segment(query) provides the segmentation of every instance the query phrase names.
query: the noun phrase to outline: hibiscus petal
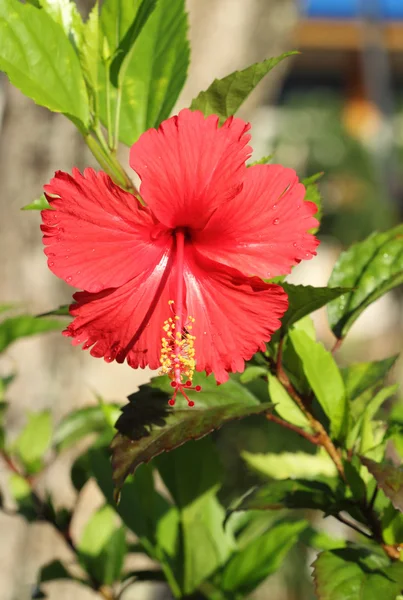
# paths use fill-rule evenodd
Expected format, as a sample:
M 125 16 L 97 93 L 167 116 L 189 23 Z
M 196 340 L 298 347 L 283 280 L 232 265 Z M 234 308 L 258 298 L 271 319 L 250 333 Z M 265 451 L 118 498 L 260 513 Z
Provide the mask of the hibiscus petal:
M 192 240 L 195 245 L 205 256 L 233 267 L 247 274 L 267 278 L 289 273 L 292 267 L 303 259 L 309 259 L 316 254 L 315 250 L 319 241 L 307 231 L 318 226 L 318 222 L 313 216 L 317 209 L 314 203 L 304 201 L 305 189 L 299 181 L 294 170 L 277 165 L 257 165 L 247 169 L 242 191 L 230 202 L 219 207 L 212 216 L 205 228 L 192 234 Z
M 160 367 L 161 339 L 164 333 L 162 328 L 165 320 L 171 316 L 169 302 L 173 294 L 174 258 L 171 252 L 167 251 L 157 266 L 129 281 L 119 288 L 106 290 L 98 293 L 78 292 L 73 296 L 76 301 L 70 308 L 70 312 L 75 318 L 63 333 L 67 336 L 73 338 L 73 345 L 83 344 L 83 349 L 89 349 L 93 357 L 104 357 L 107 362 L 116 361 L 122 363 L 126 359 L 132 368 L 149 366 L 153 369 Z
M 251 149 L 247 145 L 251 135 L 245 134 L 251 127 L 240 119 L 229 118 L 222 127 L 218 127 L 218 117 L 214 115 L 205 118 L 201 112 L 184 109 L 179 114 L 163 122 L 157 130 L 151 129 L 144 133 L 131 148 L 130 163 L 141 179 L 141 194 L 147 204 L 159 220 L 169 227 L 189 227 L 202 228 L 214 209 L 236 195 L 241 190 L 243 177 L 246 171 L 245 162 L 250 155 Z
M 158 264 L 168 244 L 169 235 L 166 229 L 156 225 L 149 210 L 141 206 L 135 196 L 121 189 L 103 172 L 96 173 L 93 169 L 85 169 L 83 176 L 76 168 L 71 175 L 59 171 L 44 189 L 53 210 L 42 211 L 45 252 L 48 257 L 48 265 L 52 272 L 73 286 L 83 288 L 91 293 L 122 285 L 152 266 Z
M 228 379 L 228 372 L 244 371 L 244 360 L 249 360 L 257 350 L 265 350 L 265 342 L 269 341 L 272 333 L 280 327 L 280 320 L 288 306 L 287 295 L 280 286 L 266 283 L 257 277 L 247 278 L 234 269 L 221 265 L 204 257 L 189 247 L 185 257 L 185 271 L 186 299 L 188 314 L 196 319 L 192 327 L 192 333 L 196 338 L 194 342 L 197 371 L 206 370 L 207 374 L 213 372 L 218 382 L 222 383 Z

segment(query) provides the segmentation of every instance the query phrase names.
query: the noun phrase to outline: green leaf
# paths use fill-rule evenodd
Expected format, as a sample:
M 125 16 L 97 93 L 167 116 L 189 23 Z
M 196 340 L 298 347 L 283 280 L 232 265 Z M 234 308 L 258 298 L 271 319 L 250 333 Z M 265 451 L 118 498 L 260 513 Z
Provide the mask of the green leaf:
M 121 73 L 121 103 L 119 139 L 127 145 L 132 145 L 145 130 L 157 126 L 170 115 L 185 81 L 189 62 L 189 44 L 187 40 L 188 23 L 184 0 L 159 0 L 154 11 L 144 26 L 133 46 L 133 51 L 126 63 L 124 78 Z M 101 13 L 101 23 L 111 54 L 115 51 L 135 18 L 139 3 L 114 2 L 110 0 L 105 0 Z M 107 104 L 105 75 L 101 72 L 101 115 L 103 122 L 107 124 Z M 116 90 L 112 87 L 110 91 L 112 104 L 116 104 Z
M 304 179 L 300 182 L 306 187 L 305 201 L 313 202 L 317 207 L 317 211 L 315 217 L 320 223 L 322 216 L 322 200 L 320 192 L 316 183 L 323 175 L 323 171 L 310 177 Z M 311 231 L 315 234 L 319 227 Z
M 38 579 L 39 583 L 63 579 L 75 579 L 60 560 L 54 560 L 42 567 L 40 571 Z
M 44 318 L 42 317 L 55 316 L 71 316 L 69 310 L 70 305 L 62 305 L 58 307 L 58 308 L 48 312 L 37 315 L 37 317 Z
M 273 403 L 275 412 L 279 414 L 285 420 L 299 427 L 306 429 L 310 429 L 309 421 L 305 415 L 295 402 L 294 402 L 278 379 L 274 375 L 268 374 L 268 387 L 270 399 Z
M 382 530 L 382 536 L 385 542 L 392 545 L 398 544 L 400 545 L 403 539 L 403 515 L 400 511 L 395 510 L 392 504 L 390 504 L 384 511 L 381 522 Z
M 39 0 L 39 3 L 45 12 L 51 16 L 53 20 L 61 26 L 66 36 L 71 37 L 76 41 L 82 26 L 82 20 L 75 3 L 70 0 Z
M 223 528 L 225 512 L 215 496 L 221 485 L 222 475 L 218 454 L 210 437 L 197 442 L 193 441 L 167 454 L 161 455 L 155 463 L 162 478 L 179 510 L 180 531 L 181 539 L 180 546 L 183 552 L 182 587 L 185 593 L 190 593 L 197 589 L 200 583 L 227 561 L 231 552 L 235 549 L 235 542 L 231 533 Z M 186 472 L 186 479 L 182 476 Z
M 104 406 L 101 405 L 82 408 L 68 414 L 57 426 L 53 438 L 53 442 L 60 451 L 69 447 L 86 436 L 93 433 L 100 433 L 108 431 L 113 431 L 105 416 Z M 108 409 L 113 411 L 117 418 L 119 414 L 119 405 L 108 405 Z
M 387 292 L 403 282 L 403 224 L 384 233 L 375 233 L 363 241 L 353 245 L 346 251 L 342 253 L 334 268 L 328 284 L 332 287 L 340 286 L 353 288 L 353 291 L 342 295 L 328 306 L 329 323 L 336 337 L 340 339 L 344 338 L 352 325 L 363 311 L 371 304 Z
M 361 598 L 367 600 L 395 600 L 403 588 L 403 567 L 401 563 L 390 564 L 386 556 L 372 553 L 369 549 L 352 546 L 344 549 L 338 549 L 321 553 L 314 563 L 314 570 L 313 574 L 318 600 L 355 600 Z
M 41 469 L 43 456 L 50 447 L 52 435 L 52 417 L 50 411 L 42 411 L 44 412 L 32 413 L 28 416 L 28 422 L 18 437 L 13 444 L 13 450 L 16 452 L 26 468 L 31 472 L 35 472 Z
M 59 25 L 43 10 L 27 4 L 23 4 L 16 0 L 0 0 L 0 67 L 8 76 L 11 82 L 27 96 L 33 99 L 36 103 L 46 107 L 55 112 L 61 112 L 73 120 L 83 131 L 87 129 L 89 118 L 88 100 L 80 65 L 76 54 L 70 42 Z
M 215 80 L 206 91 L 202 91 L 192 102 L 190 108 L 193 110 L 201 110 L 207 116 L 213 114 L 218 115 L 221 123 L 230 116 L 234 115 L 252 91 L 263 78 L 267 74 L 278 64 L 284 59 L 292 55 L 298 54 L 298 51 L 291 51 L 274 58 L 270 58 L 258 63 L 252 65 L 241 71 L 236 71 L 220 80 Z
M 271 155 L 263 156 L 262 158 L 254 161 L 248 164 L 247 163 L 247 167 L 252 167 L 258 165 L 264 164 L 268 164 L 272 159 L 274 155 L 273 154 Z
M 294 330 L 289 333 L 294 349 L 302 361 L 304 373 L 317 399 L 330 421 L 330 429 L 331 435 L 335 438 L 339 438 L 343 433 L 347 425 L 348 413 L 348 406 L 342 377 L 338 368 L 331 354 L 325 350 L 322 344 L 314 341 L 304 331 Z
M 260 474 L 264 476 L 281 480 L 292 478 L 314 479 L 321 476 L 330 477 L 336 476 L 337 472 L 334 464 L 325 451 L 314 454 L 309 454 L 302 452 L 286 452 L 277 454 L 273 453 L 252 453 L 244 451 L 241 455 L 248 465 Z
M 255 365 L 251 365 L 246 368 L 244 372 L 240 376 L 240 381 L 243 385 L 249 383 L 262 376 L 267 377 L 268 373 L 267 367 L 264 367 Z
M 320 287 L 316 288 L 311 286 L 297 285 L 286 283 L 281 284 L 288 296 L 289 306 L 282 320 L 282 335 L 291 327 L 291 325 L 318 309 L 324 306 L 341 295 L 349 291 L 348 288 L 332 288 Z
M 403 512 L 403 470 L 391 464 L 384 463 L 380 464 L 366 457 L 361 457 L 361 462 L 367 467 L 368 471 L 372 474 L 376 481 L 378 486 L 392 502 L 393 506 L 401 512 Z
M 378 383 L 382 383 L 387 374 L 397 360 L 398 355 L 395 355 L 380 361 L 352 364 L 347 367 L 341 369 L 341 373 L 344 381 L 347 395 L 351 400 L 358 398 L 361 394 Z
M 30 336 L 61 329 L 62 322 L 54 319 L 39 319 L 31 315 L 22 315 L 6 319 L 0 323 L 0 352 L 2 352 L 13 342 L 20 338 Z
M 99 49 L 100 43 L 99 8 L 99 4 L 97 0 L 89 14 L 87 21 L 81 25 L 78 40 L 78 47 L 77 49 L 84 77 L 92 99 L 94 110 L 97 109 L 98 79 L 101 61 Z
M 126 546 L 125 532 L 123 528 L 117 528 L 116 521 L 116 513 L 110 506 L 106 505 L 97 511 L 90 519 L 86 525 L 80 540 L 77 546 L 80 559 L 86 569 L 88 569 L 94 579 L 99 583 L 110 585 L 119 579 L 123 566 L 123 562 L 127 547 Z
M 135 43 L 142 30 L 155 8 L 158 0 L 139 0 L 138 7 L 134 18 L 128 29 L 120 40 L 111 64 L 110 75 L 111 81 L 115 87 L 119 86 L 124 78 L 126 69 L 131 57 Z M 122 77 L 119 76 L 122 69 Z
M 372 421 L 379 409 L 385 401 L 395 394 L 398 388 L 397 384 L 382 389 L 372 398 L 368 401 L 365 397 L 366 401 L 360 406 L 361 410 L 354 410 L 354 402 L 352 406 L 353 425 L 348 435 L 346 444 L 349 448 L 353 446 L 359 435 L 363 433 L 363 428 L 368 427 L 370 440 L 373 438 L 372 431 Z M 361 452 L 365 454 L 364 446 L 368 449 L 372 447 L 372 442 L 370 441 L 368 443 L 361 444 Z
M 320 481 L 314 481 L 299 479 L 287 479 L 283 480 L 272 481 L 268 484 L 254 488 L 233 504 L 230 508 L 230 512 L 242 510 L 275 510 L 285 508 L 295 509 L 300 508 L 320 509 L 329 514 L 331 507 L 335 500 L 332 490 L 327 484 Z
M 21 476 L 15 473 L 12 473 L 9 478 L 9 486 L 10 492 L 17 505 L 19 514 L 20 514 L 30 522 L 36 521 L 38 517 L 35 503 L 31 488 L 28 482 Z
M 276 524 L 260 537 L 254 540 L 243 550 L 234 555 L 224 569 L 221 579 L 222 589 L 228 592 L 248 595 L 267 577 L 279 569 L 290 549 L 294 546 L 302 532 L 307 528 L 307 521 L 284 521 Z
M 113 477 L 118 493 L 127 476 L 135 471 L 138 466 L 165 451 L 171 450 L 192 439 L 198 439 L 232 420 L 266 412 L 272 408 L 272 403 L 260 404 L 249 406 L 238 403 L 225 405 L 204 409 L 197 408 L 169 410 L 164 408 L 164 412 L 157 412 L 152 425 L 141 426 L 145 432 L 141 437 L 128 437 L 118 432 L 111 445 L 112 453 Z M 133 405 L 133 413 L 132 418 L 135 424 L 137 406 Z M 136 423 L 131 431 L 136 431 Z M 162 424 L 156 424 L 157 419 Z M 119 430 L 119 420 L 116 426 Z
M 38 198 L 36 199 L 31 203 L 21 208 L 21 210 L 37 210 L 52 209 L 49 203 L 44 194 L 43 194 Z

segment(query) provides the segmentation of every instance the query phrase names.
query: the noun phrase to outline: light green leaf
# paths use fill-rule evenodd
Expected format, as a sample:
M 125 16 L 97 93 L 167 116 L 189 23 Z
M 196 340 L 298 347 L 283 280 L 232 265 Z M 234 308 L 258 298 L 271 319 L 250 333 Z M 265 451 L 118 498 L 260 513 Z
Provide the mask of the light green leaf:
M 268 164 L 272 159 L 274 155 L 273 154 L 271 155 L 264 156 L 260 159 L 259 159 L 247 164 L 247 167 L 252 167 L 258 165 L 264 164 Z
M 134 44 L 132 53 L 127 61 L 123 78 L 121 73 L 121 105 L 119 139 L 127 145 L 132 145 L 146 129 L 157 126 L 168 117 L 185 82 L 189 60 L 189 44 L 187 40 L 188 23 L 184 0 L 159 0 L 156 8 L 144 26 Z M 139 3 L 114 2 L 107 0 L 102 4 L 101 21 L 108 45 L 112 54 L 123 38 L 135 17 Z M 101 114 L 104 124 L 108 123 L 105 74 L 101 72 Z M 113 86 L 110 90 L 112 105 L 116 104 L 116 92 Z
M 203 91 L 192 101 L 190 109 L 195 110 L 200 110 L 207 116 L 213 114 L 218 115 L 221 123 L 230 116 L 234 115 L 252 91 L 263 78 L 266 75 L 278 64 L 284 59 L 292 55 L 299 54 L 295 50 L 284 54 L 278 57 L 266 59 L 266 60 L 252 65 L 241 71 L 236 71 L 220 80 L 215 80 L 206 91 Z
M 105 418 L 105 414 L 103 406 L 92 406 L 76 410 L 68 414 L 57 426 L 53 438 L 53 442 L 60 451 L 69 447 L 86 436 L 93 433 L 101 433 L 110 430 L 112 438 L 113 429 Z M 116 417 L 120 414 L 118 405 L 114 405 Z
M 56 330 L 60 330 L 62 327 L 62 322 L 55 319 L 39 319 L 30 315 L 20 315 L 20 316 L 8 318 L 0 323 L 0 352 L 2 352 L 13 342 L 20 338 Z
M 72 37 L 75 43 L 77 41 L 77 37 L 81 32 L 82 22 L 81 17 L 78 11 L 76 3 L 69 0 L 39 0 L 39 3 L 45 12 L 49 14 L 55 22 L 59 24 L 63 29 L 67 37 Z
M 355 411 L 353 425 L 348 435 L 346 444 L 348 448 L 352 447 L 362 432 L 364 426 L 364 433 L 366 430 L 369 439 L 373 438 L 371 431 L 370 431 L 372 427 L 371 422 L 382 405 L 385 401 L 395 394 L 399 386 L 396 384 L 382 389 L 372 398 L 363 405 L 361 414 Z M 370 441 L 362 446 L 361 450 L 363 453 L 372 446 Z
M 346 288 L 332 288 L 321 287 L 316 288 L 311 286 L 297 285 L 286 283 L 282 283 L 281 285 L 287 294 L 288 298 L 289 306 L 282 320 L 282 330 L 283 335 L 292 324 L 298 321 L 307 315 L 324 306 L 342 294 L 349 290 Z
M 323 175 L 323 171 L 310 177 L 304 179 L 300 182 L 306 187 L 305 201 L 313 202 L 317 207 L 317 211 L 315 217 L 320 223 L 322 216 L 322 200 L 320 192 L 316 183 Z M 311 231 L 315 234 L 319 227 Z
M 274 410 L 285 420 L 299 427 L 306 429 L 310 429 L 309 422 L 307 418 L 302 411 L 289 395 L 278 379 L 274 375 L 268 374 L 268 389 L 270 398 L 274 405 Z
M 81 34 L 79 38 L 78 53 L 84 77 L 91 95 L 94 106 L 94 110 L 97 108 L 98 78 L 101 62 L 101 58 L 99 48 L 100 44 L 99 25 L 99 4 L 97 0 L 90 13 L 87 20 L 81 27 Z
M 36 199 L 31 203 L 21 208 L 21 210 L 37 210 L 52 209 L 44 194 L 43 194 L 38 198 Z
M 55 112 L 61 112 L 73 120 L 83 131 L 87 129 L 89 118 L 88 100 L 80 65 L 73 47 L 60 26 L 43 10 L 27 4 L 23 4 L 16 0 L 0 0 L 0 69 L 6 73 L 13 84 L 37 103 Z
M 313 564 L 314 568 L 313 576 L 318 600 L 354 600 L 358 599 L 373 600 L 395 600 L 402 589 L 403 583 L 403 567 L 401 563 L 390 564 L 385 555 L 376 554 L 367 549 L 356 546 L 352 546 L 348 548 L 322 552 Z
M 110 585 L 119 579 L 123 566 L 123 562 L 126 551 L 126 543 L 124 529 L 117 527 L 116 520 L 116 513 L 110 506 L 106 505 L 94 513 L 86 525 L 82 535 L 77 546 L 80 559 L 84 566 L 97 581 L 104 584 Z
M 335 438 L 342 436 L 347 427 L 348 413 L 348 407 L 343 380 L 339 370 L 331 354 L 325 350 L 322 344 L 314 341 L 304 331 L 294 330 L 289 333 L 294 349 L 302 361 L 304 373 L 317 399 L 330 421 L 330 429 L 331 435 Z
M 340 286 L 353 288 L 353 291 L 342 295 L 328 306 L 329 323 L 336 337 L 340 339 L 344 338 L 352 325 L 365 309 L 388 291 L 403 283 L 403 225 L 400 225 L 384 233 L 375 233 L 363 241 L 353 245 L 346 251 L 341 254 L 334 268 L 329 281 L 329 286 L 334 287 Z
M 330 477 L 336 476 L 337 472 L 334 464 L 325 451 L 314 454 L 309 454 L 301 452 L 286 452 L 278 454 L 270 453 L 265 454 L 259 453 L 251 453 L 245 451 L 241 453 L 242 457 L 251 468 L 264 476 L 280 480 L 292 478 L 314 479 L 321 476 Z
M 52 417 L 50 411 L 42 411 L 44 412 L 32 413 L 28 416 L 28 422 L 18 437 L 13 444 L 13 448 L 28 470 L 40 470 L 42 460 L 44 455 L 51 445 L 52 429 Z
M 268 531 L 253 541 L 242 551 L 235 554 L 226 566 L 223 572 L 221 582 L 223 590 L 237 594 L 248 595 L 267 577 L 279 569 L 289 551 L 296 542 L 301 534 L 308 525 L 306 521 L 284 521 L 276 524 Z

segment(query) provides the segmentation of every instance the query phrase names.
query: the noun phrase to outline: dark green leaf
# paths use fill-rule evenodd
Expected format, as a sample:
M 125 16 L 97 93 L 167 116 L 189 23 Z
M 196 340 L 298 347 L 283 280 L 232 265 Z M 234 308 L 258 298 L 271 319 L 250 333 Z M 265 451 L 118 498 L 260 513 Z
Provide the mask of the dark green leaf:
M 167 402 L 169 396 L 156 386 L 169 386 L 163 377 L 153 381 L 153 386 L 142 386 L 138 392 L 129 397 L 130 403 L 121 409 L 123 413 L 115 425 L 119 432 L 112 442 L 114 481 L 118 491 L 129 473 L 133 473 L 140 464 L 148 461 L 162 452 L 172 450 L 190 440 L 199 438 L 222 426 L 227 421 L 265 412 L 271 408 L 271 404 L 259 404 L 256 398 L 242 386 L 233 380 L 217 388 L 221 403 L 210 408 L 203 408 L 203 404 L 212 401 L 211 396 L 206 389 L 199 394 L 195 393 L 197 406 L 189 409 L 170 409 Z M 195 377 L 195 382 L 203 379 Z M 205 379 L 207 387 L 211 384 Z
M 51 207 L 49 203 L 44 194 L 43 194 L 38 198 L 36 199 L 31 203 L 21 208 L 21 210 L 38 210 L 51 209 Z
M 172 109 L 185 82 L 189 60 L 189 45 L 187 39 L 188 24 L 184 0 L 159 0 L 154 11 L 144 26 L 133 47 L 133 52 L 128 61 L 121 87 L 121 106 L 119 139 L 127 145 L 133 144 L 145 129 L 157 126 L 170 115 Z M 134 3 L 116 2 L 106 0 L 103 5 L 101 16 L 101 23 L 112 52 L 123 37 L 134 19 L 139 2 Z M 101 81 L 101 113 L 103 121 L 107 125 L 106 86 L 105 75 Z M 111 94 L 112 105 L 116 102 L 116 91 L 112 87 Z
M 332 490 L 327 484 L 320 481 L 316 481 L 297 479 L 287 479 L 274 481 L 259 487 L 253 488 L 230 508 L 230 512 L 242 510 L 274 510 L 284 508 L 303 508 L 320 509 L 328 513 L 334 501 L 334 496 Z
M 0 69 L 6 72 L 11 82 L 25 94 L 37 103 L 46 107 L 53 111 L 64 113 L 75 121 L 82 130 L 86 130 L 89 120 L 88 100 L 80 66 L 77 56 L 70 42 L 59 25 L 44 11 L 28 4 L 23 4 L 16 0 L 0 0 Z
M 60 560 L 54 560 L 49 563 L 43 566 L 40 571 L 38 579 L 39 583 L 63 579 L 75 579 Z
M 14 341 L 22 337 L 26 337 L 42 333 L 61 329 L 62 322 L 54 319 L 39 319 L 30 315 L 21 315 L 16 317 L 11 317 L 5 320 L 0 323 L 0 352 L 2 352 Z
M 61 450 L 69 447 L 85 436 L 92 433 L 100 433 L 109 429 L 112 430 L 105 417 L 104 406 L 91 406 L 74 411 L 68 414 L 58 425 L 55 431 L 53 439 L 53 443 Z M 114 409 L 118 414 L 118 405 L 109 405 L 109 408 Z
M 314 341 L 303 331 L 294 330 L 289 333 L 294 349 L 302 361 L 304 373 L 319 403 L 326 414 L 330 421 L 330 430 L 333 437 L 338 438 L 343 434 L 347 426 L 348 414 L 348 407 L 343 380 L 337 365 L 334 360 L 330 352 L 326 351 L 323 345 Z
M 300 535 L 307 526 L 307 521 L 284 521 L 276 524 L 257 539 L 253 540 L 245 549 L 237 553 L 230 559 L 223 572 L 221 582 L 223 590 L 237 594 L 248 595 L 267 577 L 279 569 L 289 551 L 297 541 Z
M 353 291 L 342 295 L 328 306 L 328 313 L 330 325 L 336 337 L 340 339 L 344 338 L 350 328 L 362 312 L 372 303 L 387 292 L 403 282 L 403 224 L 384 233 L 375 233 L 363 241 L 352 246 L 346 251 L 342 253 L 333 270 L 329 283 L 330 287 L 343 286 L 353 288 Z
M 372 362 L 351 364 L 347 367 L 341 369 L 341 373 L 344 381 L 347 395 L 351 400 L 358 398 L 363 392 L 377 384 L 382 383 L 387 374 L 397 360 L 398 355 L 395 355 L 383 360 Z
M 252 91 L 263 78 L 267 74 L 278 64 L 284 59 L 292 55 L 299 54 L 295 50 L 284 54 L 278 57 L 266 59 L 266 60 L 252 65 L 241 71 L 236 71 L 221 80 L 215 80 L 206 91 L 202 91 L 191 103 L 191 110 L 201 110 L 207 116 L 213 114 L 218 115 L 221 123 L 230 116 L 234 115 Z
M 372 553 L 368 549 L 356 547 L 338 549 L 321 553 L 314 563 L 314 573 L 313 573 L 318 600 L 354 600 L 358 599 L 373 600 L 395 600 L 402 591 L 403 587 L 403 566 L 400 562 L 391 565 L 385 556 Z
M 403 512 L 403 470 L 391 464 L 383 463 L 383 465 L 365 457 L 361 457 L 361 462 L 367 467 L 368 471 L 372 474 L 376 481 L 378 486 L 392 502 L 393 506 L 400 511 Z
M 240 376 L 240 381 L 243 385 L 251 382 L 258 378 L 262 377 L 267 377 L 268 371 L 267 367 L 260 366 L 256 365 L 251 365 L 246 368 L 244 372 Z
M 42 317 L 40 318 L 51 316 L 70 316 L 70 314 L 69 309 L 70 305 L 62 305 L 58 307 L 58 308 L 48 312 L 37 315 L 37 317 Z
M 291 325 L 301 319 L 305 316 L 324 306 L 341 295 L 349 291 L 347 288 L 316 288 L 311 286 L 297 285 L 286 283 L 281 284 L 288 296 L 289 307 L 282 320 L 282 333 L 284 334 Z
M 9 487 L 11 494 L 17 505 L 18 513 L 22 515 L 27 521 L 32 522 L 38 519 L 37 506 L 30 486 L 26 480 L 21 476 L 15 473 L 11 473 L 9 480 Z
M 390 545 L 401 544 L 401 540 L 403 539 L 403 515 L 399 510 L 395 510 L 391 503 L 386 509 L 385 509 L 383 513 L 381 522 L 382 532 L 382 536 L 385 542 Z

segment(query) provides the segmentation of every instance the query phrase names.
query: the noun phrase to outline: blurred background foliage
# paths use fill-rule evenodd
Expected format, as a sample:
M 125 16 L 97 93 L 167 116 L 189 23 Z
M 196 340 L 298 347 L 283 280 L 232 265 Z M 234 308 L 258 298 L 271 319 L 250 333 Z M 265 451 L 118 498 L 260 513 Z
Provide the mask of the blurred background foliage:
M 31 322 L 29 315 L 17 331 L 11 322 L 15 313 L 42 313 L 69 301 L 67 286 L 50 278 L 43 258 L 36 214 L 21 214 L 18 210 L 40 195 L 42 186 L 56 170 L 95 164 L 72 125 L 29 102 L 2 77 L 0 101 L 1 123 L 0 138 L 3 224 L 2 245 L 2 301 L 17 304 L 0 325 L 0 349 L 8 351 L 2 357 L 1 394 L 10 401 L 6 422 L 8 443 L 27 480 L 51 490 L 58 507 L 50 499 L 39 505 L 26 482 L 15 473 L 5 502 L 7 510 L 1 515 L 0 570 L 0 600 L 23 600 L 41 595 L 36 586 L 38 568 L 56 556 L 71 560 L 63 545 L 70 534 L 78 540 L 83 568 L 107 584 L 121 576 L 126 540 L 94 483 L 97 467 L 88 463 L 88 433 L 91 445 L 102 448 L 111 439 L 119 403 L 150 375 L 114 365 L 105 366 L 69 348 L 57 331 L 39 339 L 31 336 L 45 330 L 59 329 L 61 324 L 53 319 Z M 239 115 L 252 121 L 256 158 L 274 153 L 274 161 L 295 168 L 301 177 L 324 171 L 318 185 L 323 198 L 322 243 L 317 260 L 294 272 L 292 281 L 325 285 L 340 250 L 378 230 L 389 228 L 401 221 L 403 194 L 403 20 L 399 2 L 377 2 L 262 0 L 203 0 L 188 0 L 192 54 L 189 79 L 176 107 L 187 106 L 201 89 L 206 89 L 214 78 L 295 47 L 303 53 L 284 62 L 257 89 L 242 108 Z M 215 471 L 208 500 L 220 516 L 233 499 L 248 487 L 285 476 L 308 476 L 311 456 L 315 458 L 313 473 L 332 477 L 332 467 L 308 441 L 254 415 L 212 434 L 215 450 L 206 441 L 188 444 L 201 450 L 178 477 L 201 467 L 197 459 L 218 451 L 223 470 Z M 252 592 L 254 600 L 310 600 L 315 596 L 309 570 L 316 551 L 344 544 L 356 535 L 330 516 L 325 522 L 317 511 L 305 510 L 290 517 L 298 524 L 284 536 L 296 543 L 276 574 Z M 340 363 L 379 359 L 402 350 L 402 303 L 396 290 L 378 301 L 358 320 L 340 353 Z M 241 522 L 235 537 L 245 534 L 239 546 L 271 531 L 275 540 L 285 514 L 271 511 L 252 516 L 249 529 Z M 394 388 L 381 413 L 396 426 L 388 452 L 399 461 L 403 451 L 403 408 Z M 45 588 L 51 600 L 98 598 L 92 588 L 61 580 Z M 136 540 L 143 532 L 130 522 L 128 572 L 146 572 L 156 565 L 140 556 Z M 123 599 L 170 598 L 165 586 L 159 582 L 138 584 L 134 592 L 128 588 Z M 320 338 L 329 346 L 331 337 L 322 311 L 314 315 Z M 169 488 L 163 457 L 157 463 L 161 489 Z M 394 366 L 386 382 L 402 382 L 401 359 Z M 31 524 L 10 514 L 11 495 Z M 275 567 L 276 547 L 271 558 L 266 556 L 263 580 Z M 138 480 L 149 486 L 150 474 L 143 466 Z M 3 483 L 9 476 L 10 465 L 5 462 L 0 466 Z M 66 416 L 72 408 L 84 406 L 75 420 Z M 258 398 L 262 391 L 257 380 L 249 385 Z M 45 527 L 48 521 L 58 524 L 59 534 Z M 42 580 L 52 579 L 56 572 L 47 571 Z M 174 456 L 186 460 L 180 448 Z M 127 157 L 125 150 L 120 150 L 122 163 Z M 88 14 L 89 5 L 79 5 Z M 197 514 L 190 523 L 196 528 Z M 68 481 L 71 466 L 73 485 Z M 0 418 L 6 417 L 2 404 Z

